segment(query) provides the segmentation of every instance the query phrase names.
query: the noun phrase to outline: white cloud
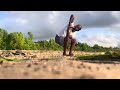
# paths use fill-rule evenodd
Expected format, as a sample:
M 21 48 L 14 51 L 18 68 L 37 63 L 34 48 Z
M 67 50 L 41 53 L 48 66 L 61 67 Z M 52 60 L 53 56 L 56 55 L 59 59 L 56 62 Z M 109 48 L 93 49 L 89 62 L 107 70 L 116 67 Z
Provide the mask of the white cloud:
M 117 35 L 116 37 L 116 34 L 107 34 L 101 33 L 97 33 L 92 35 L 86 35 L 86 34 L 83 36 L 88 36 L 82 40 L 83 43 L 87 43 L 88 45 L 92 46 L 96 44 L 100 45 L 101 46 L 108 47 L 112 46 L 110 47 L 119 47 L 120 43 L 120 40 Z
M 16 23 L 20 23 L 25 25 L 27 22 L 27 20 L 21 18 L 17 18 L 16 21 Z
M 116 18 L 119 20 L 120 20 L 119 15 L 120 17 L 120 11 L 112 11 L 111 14 Z
M 34 35 L 36 40 L 40 40 L 47 39 L 54 37 L 56 33 L 60 31 L 66 24 L 68 24 L 69 19 L 71 14 L 74 14 L 75 16 L 75 24 L 80 23 L 83 27 L 83 29 L 90 28 L 102 28 L 106 27 L 113 32 L 120 31 L 120 18 L 119 20 L 120 12 L 118 11 L 9 11 L 9 13 L 7 17 L 1 19 L 0 22 L 0 26 L 4 28 L 9 32 L 20 31 L 24 33 L 26 33 L 29 31 L 33 32 Z M 109 38 L 106 35 L 102 34 L 101 35 L 97 34 L 90 37 L 88 35 L 86 40 L 86 38 L 83 38 L 85 41 L 91 45 L 97 43 L 104 46 L 118 46 L 119 41 L 116 37 L 116 36 L 111 34 Z M 100 32 L 99 30 L 98 32 Z

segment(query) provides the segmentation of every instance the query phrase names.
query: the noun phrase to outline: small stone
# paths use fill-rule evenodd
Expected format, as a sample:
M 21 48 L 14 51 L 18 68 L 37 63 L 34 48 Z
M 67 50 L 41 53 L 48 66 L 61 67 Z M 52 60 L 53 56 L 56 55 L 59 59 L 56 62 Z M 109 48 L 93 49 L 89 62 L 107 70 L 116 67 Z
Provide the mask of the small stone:
M 99 67 L 96 67 L 97 70 L 99 70 Z
M 27 75 L 28 75 L 28 72 L 25 72 L 22 74 Z
M 78 65 L 77 68 L 80 69 L 82 68 Z
M 38 63 L 34 63 L 34 65 L 38 65 Z
M 44 65 L 43 64 L 43 68 L 46 68 L 48 66 Z
M 6 66 L 2 66 L 5 68 L 8 68 L 7 64 Z
M 31 64 L 28 64 L 27 67 L 31 67 Z
M 16 50 L 16 52 L 12 54 L 17 55 L 18 55 L 22 54 L 22 50 L 18 50 L 20 49 Z
M 51 71 L 55 74 L 61 74 L 61 71 L 57 70 L 52 69 L 54 70 Z
M 69 65 L 72 66 L 73 64 L 73 62 L 70 62 Z
M 86 68 L 85 64 L 84 66 L 83 64 L 83 68 Z
M 85 64 L 81 63 L 80 65 L 83 66 Z
M 34 55 L 32 56 L 30 57 L 32 58 L 36 58 L 38 56 Z
M 91 70 L 91 68 L 92 67 L 88 66 L 88 69 Z
M 33 69 L 35 70 L 33 71 L 37 71 L 41 68 L 38 67 Z
M 110 70 L 110 67 L 105 68 L 109 70 Z
M 21 54 L 25 56 L 25 53 L 23 53 Z
M 91 75 L 80 75 L 82 76 L 76 78 L 80 79 L 95 79 L 95 77 Z
M 11 64 L 14 65 L 15 65 L 15 63 Z
M 3 61 L 0 61 L 0 65 L 4 64 L 3 63 Z
M 47 65 L 47 63 L 45 62 L 42 64 Z

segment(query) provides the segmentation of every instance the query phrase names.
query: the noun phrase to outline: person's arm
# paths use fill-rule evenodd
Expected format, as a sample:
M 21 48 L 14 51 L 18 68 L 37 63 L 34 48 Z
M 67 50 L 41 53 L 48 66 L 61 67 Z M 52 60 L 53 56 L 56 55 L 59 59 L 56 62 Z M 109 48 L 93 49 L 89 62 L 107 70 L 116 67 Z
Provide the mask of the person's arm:
M 69 28 L 74 28 L 74 26 L 72 24 L 74 23 L 70 23 Z
M 71 20 L 71 16 L 69 22 L 67 29 L 67 35 L 65 36 L 69 37 L 69 30 L 70 28 L 74 28 L 72 25 Z
M 67 28 L 67 33 L 66 37 L 68 37 L 70 33 L 69 34 L 70 25 L 70 23 Z

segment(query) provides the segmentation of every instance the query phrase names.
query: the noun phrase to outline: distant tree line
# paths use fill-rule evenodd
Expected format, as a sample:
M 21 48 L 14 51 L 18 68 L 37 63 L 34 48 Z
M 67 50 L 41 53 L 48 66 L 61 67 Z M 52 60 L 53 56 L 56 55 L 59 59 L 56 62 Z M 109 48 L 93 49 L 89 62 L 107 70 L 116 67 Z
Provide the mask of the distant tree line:
M 21 32 L 13 32 L 8 34 L 8 32 L 6 30 L 2 29 L 0 29 L 0 50 L 13 50 L 17 49 L 26 50 L 63 50 L 63 47 L 57 44 L 54 39 L 50 39 L 49 41 L 45 40 L 34 42 L 34 37 L 32 32 L 28 32 L 28 37 L 24 37 L 26 36 Z M 86 43 L 82 43 L 78 42 L 75 47 L 74 50 L 79 51 L 95 52 L 102 52 L 115 49 L 119 49 L 118 48 L 114 48 L 110 47 L 108 48 L 101 46 L 100 46 L 97 44 L 96 44 L 92 47 L 90 46 Z M 70 45 L 69 46 L 70 48 Z

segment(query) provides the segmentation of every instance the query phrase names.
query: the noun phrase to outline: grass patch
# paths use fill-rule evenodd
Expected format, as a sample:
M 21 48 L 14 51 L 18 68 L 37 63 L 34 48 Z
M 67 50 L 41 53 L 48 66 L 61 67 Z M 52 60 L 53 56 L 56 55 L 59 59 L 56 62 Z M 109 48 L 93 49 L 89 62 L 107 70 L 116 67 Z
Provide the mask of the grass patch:
M 46 61 L 51 60 L 61 60 L 63 58 L 57 57 L 52 57 L 48 58 L 42 58 L 38 60 L 48 60 Z
M 0 61 L 16 61 L 18 59 L 16 58 L 12 58 L 0 57 Z
M 110 52 L 112 51 L 108 52 L 110 51 L 106 52 L 107 53 L 100 55 L 102 54 L 98 55 L 93 55 L 85 56 L 87 55 L 83 56 L 79 56 L 75 59 L 78 60 L 103 60 L 101 61 L 106 60 L 115 61 L 113 60 L 117 61 L 120 61 L 120 52 L 116 51 L 114 51 Z

